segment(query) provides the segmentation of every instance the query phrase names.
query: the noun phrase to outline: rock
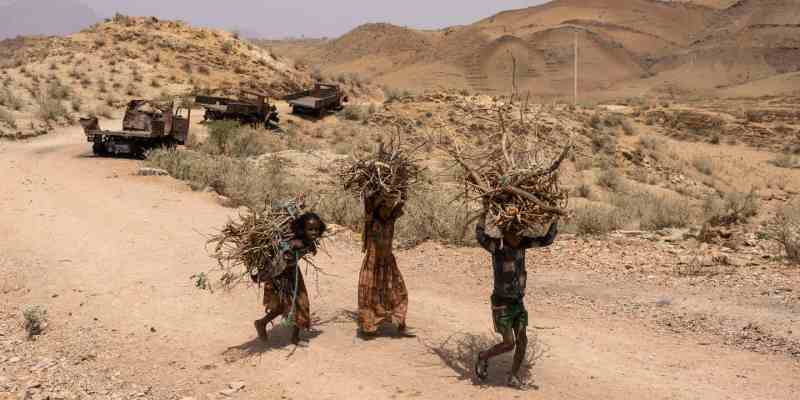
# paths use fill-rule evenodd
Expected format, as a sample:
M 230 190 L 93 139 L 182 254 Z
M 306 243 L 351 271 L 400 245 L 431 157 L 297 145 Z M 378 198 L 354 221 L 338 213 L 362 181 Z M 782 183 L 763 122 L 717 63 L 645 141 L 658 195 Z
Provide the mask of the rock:
M 8 360 L 8 363 L 16 363 L 20 361 L 21 359 L 18 357 L 13 357 Z
M 239 391 L 244 389 L 246 385 L 245 382 L 239 381 L 240 382 L 235 382 L 228 384 L 228 386 L 231 390 L 232 389 Z
M 138 170 L 137 175 L 142 176 L 168 176 L 169 174 L 166 170 L 155 168 L 143 167 Z
M 239 391 L 232 389 L 227 389 L 219 392 L 219 394 L 225 397 L 232 397 Z

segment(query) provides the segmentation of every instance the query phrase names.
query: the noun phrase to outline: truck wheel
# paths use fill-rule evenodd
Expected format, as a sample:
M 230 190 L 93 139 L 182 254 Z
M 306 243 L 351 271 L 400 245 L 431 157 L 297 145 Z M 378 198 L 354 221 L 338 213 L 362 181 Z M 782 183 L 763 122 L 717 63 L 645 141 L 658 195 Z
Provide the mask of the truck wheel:
M 102 157 L 107 155 L 106 149 L 105 148 L 104 143 L 100 142 L 95 142 L 92 147 L 93 153 L 95 156 Z

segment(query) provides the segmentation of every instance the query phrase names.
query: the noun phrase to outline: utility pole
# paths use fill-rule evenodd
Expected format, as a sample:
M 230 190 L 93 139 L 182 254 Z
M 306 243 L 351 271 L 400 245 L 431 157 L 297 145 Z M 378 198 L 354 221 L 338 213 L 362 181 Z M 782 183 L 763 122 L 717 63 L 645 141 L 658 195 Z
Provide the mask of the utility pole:
M 578 32 L 576 28 L 574 39 L 574 105 L 578 106 L 577 105 L 578 95 Z

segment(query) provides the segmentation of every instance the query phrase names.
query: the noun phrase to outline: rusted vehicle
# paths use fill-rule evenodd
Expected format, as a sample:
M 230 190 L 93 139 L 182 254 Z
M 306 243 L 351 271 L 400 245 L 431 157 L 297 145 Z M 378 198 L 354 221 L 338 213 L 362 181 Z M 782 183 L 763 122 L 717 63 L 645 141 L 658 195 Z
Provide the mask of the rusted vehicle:
M 191 114 L 191 108 L 183 106 L 181 102 L 170 101 L 166 102 L 159 102 L 144 100 L 131 100 L 127 106 L 122 123 L 122 130 L 104 130 L 100 128 L 98 119 L 94 117 L 79 119 L 89 143 L 93 143 L 93 153 L 98 156 L 107 156 L 126 155 L 144 158 L 148 150 L 159 147 L 173 147 L 179 144 L 185 144 L 188 137 Z
M 207 121 L 226 120 L 234 120 L 244 124 L 256 126 L 262 125 L 269 128 L 272 123 L 277 124 L 279 120 L 277 107 L 269 102 L 268 97 L 264 95 L 250 92 L 243 92 L 251 98 L 243 96 L 237 99 L 209 96 L 196 96 L 195 103 L 199 105 L 205 109 L 204 119 Z
M 289 95 L 284 98 L 292 108 L 292 113 L 314 115 L 321 118 L 328 111 L 342 109 L 344 103 L 349 100 L 342 90 L 339 85 L 332 84 L 316 83 L 313 89 L 300 92 Z

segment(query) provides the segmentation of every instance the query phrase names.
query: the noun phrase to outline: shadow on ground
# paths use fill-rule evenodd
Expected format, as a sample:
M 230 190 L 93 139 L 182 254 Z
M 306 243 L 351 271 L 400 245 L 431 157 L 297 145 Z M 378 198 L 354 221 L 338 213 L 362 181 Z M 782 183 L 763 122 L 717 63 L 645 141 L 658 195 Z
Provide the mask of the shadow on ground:
M 458 380 L 469 381 L 476 385 L 490 387 L 507 386 L 507 378 L 512 366 L 513 358 L 513 352 L 496 357 L 490 362 L 489 377 L 484 381 L 479 381 L 474 374 L 474 364 L 479 353 L 488 349 L 501 341 L 499 336 L 490 334 L 477 335 L 473 334 L 457 333 L 448 337 L 439 343 L 427 343 L 421 340 L 428 352 L 437 356 L 446 366 L 454 371 Z M 545 353 L 536 336 L 529 333 L 529 340 L 526 358 L 521 367 L 521 377 L 526 386 L 525 389 L 540 389 L 533 382 L 532 370 Z
M 280 324 L 275 324 L 268 331 L 268 337 L 266 341 L 256 337 L 242 344 L 230 347 L 223 352 L 224 359 L 230 363 L 260 356 L 273 350 L 292 347 L 292 351 L 287 356 L 287 358 L 291 357 L 297 348 L 307 346 L 308 342 L 319 336 L 323 332 L 313 328 L 309 331 L 301 333 L 301 340 L 300 344 L 296 346 L 291 343 L 292 330 L 291 326 Z

